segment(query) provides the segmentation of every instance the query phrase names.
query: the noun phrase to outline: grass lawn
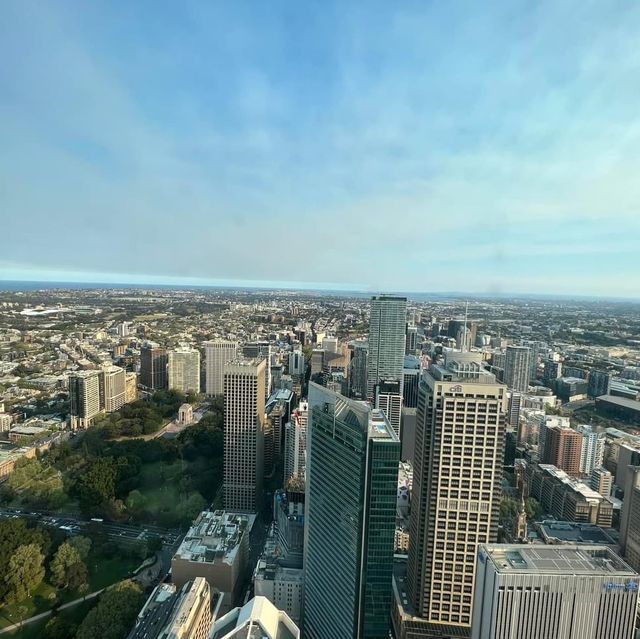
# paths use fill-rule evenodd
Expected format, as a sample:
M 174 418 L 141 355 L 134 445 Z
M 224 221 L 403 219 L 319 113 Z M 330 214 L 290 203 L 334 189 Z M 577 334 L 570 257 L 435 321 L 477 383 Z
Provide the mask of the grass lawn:
M 0 608 L 0 627 L 5 627 L 50 609 L 52 604 L 55 600 L 56 589 L 48 584 L 44 583 L 37 588 L 32 597 L 17 603 L 6 605 Z M 51 594 L 55 596 L 50 598 Z
M 95 559 L 90 556 L 87 562 L 90 571 L 89 578 L 89 592 L 94 592 L 129 577 L 133 571 L 142 563 L 142 560 L 123 557 L 116 557 L 109 559 L 99 558 L 97 564 Z

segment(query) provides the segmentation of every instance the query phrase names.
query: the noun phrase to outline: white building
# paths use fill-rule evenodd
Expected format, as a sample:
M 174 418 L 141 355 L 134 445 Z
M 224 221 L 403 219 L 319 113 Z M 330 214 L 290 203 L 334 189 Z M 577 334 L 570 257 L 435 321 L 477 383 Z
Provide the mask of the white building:
M 181 391 L 185 393 L 190 392 L 200 393 L 200 354 L 198 350 L 184 346 L 168 353 L 168 384 L 169 388 Z
M 289 354 L 288 369 L 290 375 L 298 375 L 300 376 L 305 374 L 305 358 L 303 352 L 300 350 L 295 350 Z
M 473 611 L 472 639 L 510 639 L 518 637 L 565 639 L 633 639 L 640 576 L 607 547 L 581 545 L 535 546 L 500 544 L 479 547 Z
M 590 425 L 579 425 L 576 430 L 583 435 L 580 468 L 580 472 L 584 474 L 591 475 L 593 469 L 602 466 L 604 457 L 604 453 L 605 437 L 604 433 L 596 433 Z
M 224 390 L 224 365 L 228 362 L 236 359 L 238 346 L 237 342 L 226 340 L 216 340 L 204 342 L 205 354 L 205 380 L 206 394 L 210 396 L 222 395 Z
M 263 639 L 300 639 L 300 630 L 285 612 L 278 610 L 266 597 L 256 596 L 241 608 L 235 608 L 214 623 L 211 639 L 246 639 L 250 638 Z
M 108 412 L 114 412 L 123 406 L 126 402 L 126 373 L 123 368 L 116 366 L 105 366 L 100 372 L 100 390 L 101 408 Z
M 178 413 L 178 418 L 177 420 L 178 424 L 187 426 L 193 423 L 193 408 L 189 403 L 185 403 L 180 406 Z

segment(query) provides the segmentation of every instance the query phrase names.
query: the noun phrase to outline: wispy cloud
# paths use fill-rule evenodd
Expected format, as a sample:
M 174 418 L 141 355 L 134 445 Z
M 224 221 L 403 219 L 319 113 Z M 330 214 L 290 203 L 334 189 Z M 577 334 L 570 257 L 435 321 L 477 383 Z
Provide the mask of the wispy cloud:
M 331 282 L 400 290 L 491 289 L 617 293 L 630 288 L 617 274 L 640 276 L 636 250 L 640 248 L 640 92 L 638 88 L 640 7 L 609 2 L 492 3 L 491 10 L 471 2 L 362 6 L 352 3 L 263 6 L 255 4 L 194 2 L 174 6 L 65 3 L 45 4 L 11 0 L 0 5 L 0 159 L 0 205 L 5 253 L 1 276 L 49 272 L 141 277 Z

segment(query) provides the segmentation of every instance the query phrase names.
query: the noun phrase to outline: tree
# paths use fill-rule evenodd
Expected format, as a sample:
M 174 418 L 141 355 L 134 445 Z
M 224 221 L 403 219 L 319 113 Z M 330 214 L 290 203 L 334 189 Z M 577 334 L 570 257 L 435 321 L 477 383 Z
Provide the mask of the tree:
M 142 513 L 145 509 L 147 505 L 148 501 L 146 497 L 138 490 L 132 490 L 129 494 L 126 500 L 126 508 L 134 514 L 138 514 Z
M 123 639 L 128 633 L 142 604 L 143 597 L 141 587 L 136 583 L 130 580 L 125 580 L 113 586 L 103 593 L 97 606 L 90 611 L 78 629 L 76 639 Z
M 528 521 L 529 520 L 535 521 L 541 517 L 543 513 L 543 509 L 541 505 L 536 498 L 530 497 L 525 500 L 525 510 Z
M 46 623 L 44 636 L 48 639 L 68 639 L 75 636 L 77 626 L 71 622 L 59 616 L 54 616 Z
M 516 517 L 519 511 L 519 505 L 517 501 L 508 497 L 502 499 L 500 506 L 500 519 L 501 525 L 512 520 Z
M 82 536 L 76 536 L 69 539 L 68 543 L 76 549 L 82 561 L 86 561 L 89 555 L 91 548 L 92 542 L 88 537 Z
M 8 573 L 3 577 L 8 587 L 7 601 L 19 601 L 30 596 L 33 591 L 41 584 L 45 573 L 43 562 L 44 562 L 44 556 L 36 543 L 19 546 L 9 561 L 9 568 Z
M 81 558 L 79 551 L 68 542 L 64 542 L 58 549 L 51 563 L 50 567 L 53 583 L 60 588 L 70 588 L 75 589 L 79 587 L 82 583 L 86 583 L 87 574 L 87 570 Z M 81 579 L 80 583 L 77 582 Z
M 91 509 L 115 497 L 115 490 L 117 474 L 117 470 L 113 458 L 101 458 L 94 462 L 89 470 L 80 477 L 77 486 L 77 491 L 83 507 Z

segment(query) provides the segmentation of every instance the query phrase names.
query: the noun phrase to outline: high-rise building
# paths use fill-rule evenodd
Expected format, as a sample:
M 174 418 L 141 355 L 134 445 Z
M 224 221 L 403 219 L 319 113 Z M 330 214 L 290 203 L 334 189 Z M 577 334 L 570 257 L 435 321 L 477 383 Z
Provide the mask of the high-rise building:
M 508 417 L 507 422 L 510 427 L 517 430 L 519 426 L 519 420 L 522 401 L 522 397 L 521 393 L 513 391 L 509 393 L 508 412 Z
M 72 426 L 85 427 L 89 425 L 93 417 L 100 413 L 102 409 L 100 398 L 100 373 L 97 369 L 88 371 L 81 371 L 72 373 L 69 377 L 69 411 L 72 418 Z
M 126 373 L 123 368 L 116 366 L 105 366 L 100 371 L 100 400 L 101 408 L 108 412 L 116 411 L 126 403 Z
M 509 639 L 513 637 L 539 639 L 606 639 L 610 638 L 631 639 L 635 636 L 635 620 L 640 576 L 610 549 L 603 546 L 574 545 L 539 546 L 497 544 L 479 547 L 475 591 L 472 639 Z
M 421 636 L 462 636 L 470 630 L 477 544 L 494 542 L 497 537 L 505 442 L 506 387 L 496 382 L 495 376 L 484 369 L 480 353 L 448 352 L 443 366 L 433 365 L 422 377 L 419 391 L 410 522 L 410 538 L 406 580 L 403 587 L 396 579 L 396 600 L 393 610 L 394 629 L 397 637 L 413 637 L 412 631 L 420 627 Z
M 406 330 L 406 345 L 405 354 L 410 355 L 414 355 L 417 349 L 418 343 L 418 331 L 417 326 L 408 324 Z
M 587 475 L 591 475 L 593 469 L 602 466 L 604 458 L 605 434 L 596 432 L 590 425 L 579 425 L 576 430 L 582 435 L 581 457 L 580 466 L 580 473 Z
M 374 404 L 375 408 L 381 409 L 384 413 L 399 438 L 400 432 L 402 406 L 401 381 L 381 381 L 374 386 Z
M 385 295 L 372 297 L 370 309 L 370 324 L 368 362 L 367 397 L 370 401 L 374 401 L 374 386 L 381 381 L 400 381 L 401 385 L 403 371 L 405 350 L 407 301 L 405 297 L 397 297 Z M 399 393 L 402 395 L 402 385 Z
M 253 360 L 238 360 L 226 363 L 224 373 L 224 501 L 226 510 L 257 512 L 261 506 L 264 464 L 265 392 L 266 359 L 257 358 Z
M 391 596 L 396 504 L 400 442 L 383 413 L 364 402 L 351 400 L 311 382 L 309 394 L 310 419 L 307 476 L 305 563 L 304 628 L 305 639 L 386 639 L 389 635 L 389 608 Z
M 215 396 L 223 394 L 224 386 L 224 367 L 225 363 L 236 359 L 238 346 L 237 342 L 229 340 L 216 340 L 204 342 L 205 356 L 205 387 L 207 396 Z
M 248 342 L 242 346 L 242 354 L 243 358 L 252 360 L 259 359 L 266 359 L 265 378 L 265 399 L 269 397 L 272 391 L 271 360 L 272 351 L 271 344 L 267 341 L 257 341 L 255 342 Z
M 596 467 L 592 470 L 590 478 L 590 487 L 605 498 L 607 498 L 611 496 L 613 485 L 613 478 L 612 473 L 603 467 L 602 466 Z
M 554 381 L 561 377 L 562 373 L 562 363 L 558 361 L 547 359 L 544 363 L 544 371 L 543 380 L 549 383 Z
M 168 353 L 168 387 L 185 393 L 190 392 L 200 393 L 200 354 L 198 350 L 188 347 L 182 346 Z
M 506 350 L 504 373 L 504 380 L 510 390 L 517 391 L 524 393 L 528 391 L 529 384 L 531 353 L 529 347 L 519 346 L 508 346 Z
M 620 520 L 620 542 L 622 551 L 624 556 L 629 563 L 636 571 L 640 571 L 640 466 L 634 466 L 629 468 L 624 487 L 624 496 Z
M 305 365 L 305 358 L 303 352 L 300 350 L 295 350 L 289 354 L 288 371 L 290 375 L 296 375 L 300 376 L 304 375 L 306 370 Z
M 351 397 L 359 399 L 365 399 L 367 391 L 368 346 L 369 344 L 367 340 L 354 340 L 350 345 L 352 352 L 352 356 L 349 369 L 349 391 Z
M 593 398 L 602 396 L 610 393 L 612 377 L 610 373 L 606 371 L 592 370 L 589 375 L 588 380 L 588 395 Z
M 295 477 L 304 478 L 306 466 L 306 444 L 307 436 L 306 427 L 308 408 L 307 402 L 303 401 L 297 409 L 293 411 L 290 420 L 285 426 L 284 461 L 284 478 L 285 484 L 290 478 Z
M 141 347 L 140 358 L 140 384 L 144 387 L 151 390 L 159 390 L 167 388 L 167 354 L 166 350 L 153 343 L 148 342 Z
M 421 365 L 420 360 L 417 356 L 407 355 L 405 358 L 403 372 L 403 406 L 410 408 L 417 408 L 418 391 L 421 371 Z
M 576 476 L 581 473 L 583 438 L 582 434 L 569 427 L 565 427 L 551 426 L 553 427 L 546 427 L 544 454 L 543 462 L 553 465 L 571 475 Z
M 212 594 L 208 582 L 203 577 L 198 577 L 188 582 L 178 591 L 174 583 L 162 583 L 156 587 L 138 615 L 135 627 L 126 639 L 208 639 L 212 628 L 212 604 L 220 603 L 220 597 Z

